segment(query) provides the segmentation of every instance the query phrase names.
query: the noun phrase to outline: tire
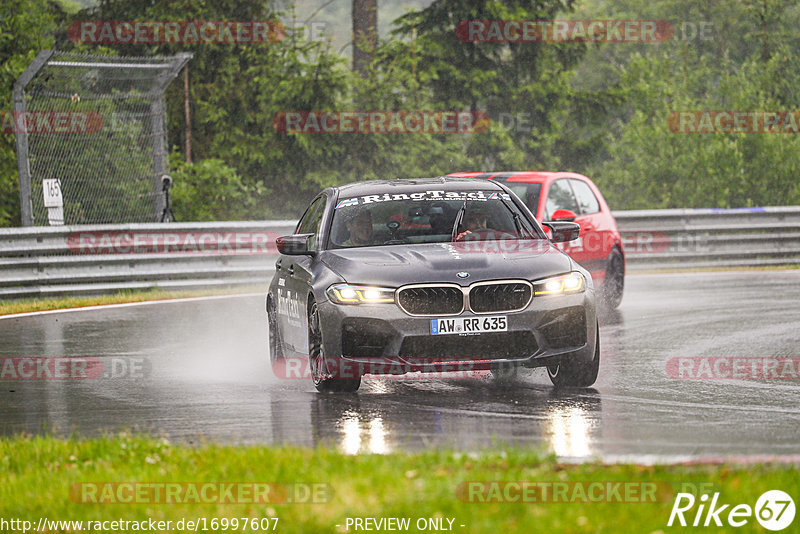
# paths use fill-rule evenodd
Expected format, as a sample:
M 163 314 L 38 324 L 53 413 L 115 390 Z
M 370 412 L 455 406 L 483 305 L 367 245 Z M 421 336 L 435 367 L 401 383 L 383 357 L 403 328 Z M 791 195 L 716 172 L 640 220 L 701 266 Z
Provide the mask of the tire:
M 594 356 L 592 360 L 588 362 L 572 359 L 563 359 L 556 365 L 547 367 L 548 375 L 555 388 L 572 387 L 587 388 L 595 383 L 599 372 L 600 354 L 599 326 L 597 326 L 596 343 Z
M 282 339 L 278 325 L 277 318 L 277 311 L 273 299 L 269 297 L 267 304 L 267 308 L 269 331 L 269 355 L 270 363 L 274 366 L 277 361 L 284 359 L 284 349 Z
M 360 374 L 353 378 L 340 377 L 342 359 L 339 357 L 338 361 L 325 354 L 320 323 L 319 311 L 316 302 L 312 301 L 309 307 L 308 333 L 309 339 L 309 363 L 312 379 L 316 388 L 320 392 L 354 392 L 359 389 L 361 382 Z
M 624 287 L 624 263 L 623 258 L 619 250 L 615 248 L 610 254 L 607 261 L 606 274 L 602 289 L 602 303 L 605 308 L 609 310 L 616 309 L 620 304 L 623 297 Z

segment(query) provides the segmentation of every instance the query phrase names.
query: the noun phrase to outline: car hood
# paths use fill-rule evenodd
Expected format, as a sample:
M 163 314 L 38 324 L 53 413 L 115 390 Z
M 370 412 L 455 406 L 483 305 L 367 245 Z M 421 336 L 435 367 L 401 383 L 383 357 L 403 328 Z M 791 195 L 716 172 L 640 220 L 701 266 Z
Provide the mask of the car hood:
M 503 242 L 472 243 L 467 245 L 444 243 L 366 247 L 325 251 L 320 255 L 320 259 L 349 283 L 379 285 L 393 287 L 412 283 L 451 282 L 467 285 L 477 281 L 510 278 L 533 280 L 570 271 L 575 268 L 573 261 L 546 240 L 520 241 L 520 247 L 503 247 Z M 458 277 L 456 273 L 469 273 L 467 278 Z

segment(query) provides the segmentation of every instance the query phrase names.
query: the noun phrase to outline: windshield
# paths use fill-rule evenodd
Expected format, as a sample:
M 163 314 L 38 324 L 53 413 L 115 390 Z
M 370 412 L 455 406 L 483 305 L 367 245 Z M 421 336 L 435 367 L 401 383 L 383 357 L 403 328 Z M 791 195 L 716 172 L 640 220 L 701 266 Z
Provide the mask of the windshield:
M 536 216 L 538 208 L 542 184 L 538 183 L 509 182 L 505 180 L 501 180 L 505 185 L 520 198 L 532 213 Z
M 330 248 L 342 248 L 417 243 L 433 243 L 476 240 L 539 239 L 545 238 L 521 213 L 508 194 L 477 190 L 452 192 L 434 191 L 406 194 L 371 195 L 340 200 L 334 212 L 330 236 Z

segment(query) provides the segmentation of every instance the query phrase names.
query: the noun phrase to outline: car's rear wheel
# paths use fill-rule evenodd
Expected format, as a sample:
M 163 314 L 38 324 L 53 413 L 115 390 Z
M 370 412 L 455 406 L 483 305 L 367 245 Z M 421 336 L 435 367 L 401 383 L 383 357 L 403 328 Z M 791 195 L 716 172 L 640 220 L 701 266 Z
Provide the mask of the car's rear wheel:
M 599 372 L 600 352 L 599 327 L 596 330 L 596 341 L 593 359 L 587 362 L 579 359 L 569 358 L 562 358 L 558 364 L 546 367 L 550 379 L 554 386 L 558 388 L 563 387 L 588 387 L 595 383 Z
M 623 296 L 624 288 L 624 263 L 623 258 L 619 250 L 615 248 L 611 252 L 607 261 L 606 273 L 602 288 L 603 305 L 610 310 L 616 309 L 620 304 Z
M 273 299 L 268 297 L 267 306 L 269 337 L 269 352 L 270 362 L 273 366 L 278 360 L 284 359 L 284 349 L 277 319 L 277 310 Z
M 341 376 L 350 372 L 343 373 L 343 367 L 341 358 L 336 359 L 325 354 L 319 312 L 316 302 L 312 302 L 309 307 L 309 324 L 308 328 L 309 344 L 309 362 L 312 379 L 317 390 L 321 392 L 353 392 L 359 389 L 361 381 L 360 373 L 354 372 L 355 377 Z M 349 371 L 354 371 L 351 367 Z

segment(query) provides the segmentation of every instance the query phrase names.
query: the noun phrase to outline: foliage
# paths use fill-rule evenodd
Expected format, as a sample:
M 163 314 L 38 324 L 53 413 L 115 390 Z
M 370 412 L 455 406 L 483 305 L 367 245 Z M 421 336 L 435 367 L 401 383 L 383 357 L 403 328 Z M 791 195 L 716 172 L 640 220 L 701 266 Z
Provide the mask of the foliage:
M 39 50 L 50 46 L 125 55 L 195 53 L 189 67 L 194 166 L 180 164 L 184 137 L 183 83 L 172 83 L 167 93 L 169 144 L 174 148 L 175 210 L 178 219 L 296 217 L 321 187 L 362 179 L 423 176 L 470 170 L 555 169 L 582 172 L 596 179 L 614 209 L 673 207 L 729 207 L 799 203 L 800 136 L 787 134 L 675 134 L 666 127 L 669 113 L 682 110 L 800 110 L 800 6 L 788 0 L 721 0 L 711 3 L 671 0 L 655 3 L 644 0 L 512 0 L 433 0 L 395 19 L 393 33 L 381 41 L 366 76 L 353 76 L 347 59 L 329 41 L 302 27 L 288 30 L 283 41 L 257 44 L 199 44 L 77 45 L 65 39 L 65 28 L 74 20 L 283 20 L 293 26 L 299 20 L 293 8 L 279 10 L 266 0 L 132 1 L 108 0 L 70 15 L 53 2 L 11 0 L 0 7 L 0 77 L 6 89 L 0 96 L 1 109 L 10 109 L 11 85 Z M 475 19 L 572 19 L 669 20 L 676 31 L 672 39 L 659 43 L 476 43 L 459 41 L 454 30 L 460 21 Z M 315 110 L 401 110 L 476 111 L 488 114 L 492 125 L 485 131 L 469 134 L 287 134 L 276 130 L 272 121 L 280 112 Z M 19 224 L 19 214 L 13 135 L 0 137 L 0 225 Z
M 799 135 L 774 133 L 674 133 L 668 129 L 667 118 L 671 112 L 686 110 L 751 110 L 774 111 L 800 109 L 800 98 L 791 88 L 800 84 L 799 57 L 785 28 L 798 22 L 798 10 L 785 2 L 742 2 L 727 0 L 712 7 L 675 0 L 648 8 L 635 4 L 636 12 L 655 18 L 666 18 L 669 13 L 680 13 L 683 20 L 674 22 L 677 38 L 667 42 L 614 53 L 614 68 L 606 72 L 612 81 L 606 89 L 623 95 L 624 104 L 608 115 L 605 148 L 608 157 L 586 169 L 595 178 L 612 206 L 618 209 L 696 207 L 735 207 L 800 204 L 800 184 L 798 180 L 800 140 Z M 703 26 L 709 30 L 705 39 L 694 30 Z M 775 40 L 773 33 L 784 36 L 786 40 Z M 598 61 L 603 54 L 594 53 L 591 58 Z M 627 13 L 621 10 L 617 15 L 623 19 Z M 765 34 L 764 20 L 771 24 Z
M 465 2 L 458 0 L 436 0 L 424 10 L 407 14 L 399 19 L 396 34 L 411 37 L 416 59 L 415 70 L 422 86 L 428 90 L 433 101 L 447 109 L 485 110 L 495 124 L 487 134 L 473 137 L 467 147 L 467 154 L 476 169 L 491 170 L 495 168 L 517 169 L 532 166 L 562 166 L 562 159 L 555 152 L 564 130 L 562 120 L 569 109 L 571 92 L 566 74 L 582 57 L 585 46 L 581 43 L 477 43 L 460 41 L 455 31 L 460 22 L 471 20 L 549 20 L 573 7 L 573 0 L 517 0 L 510 2 Z M 503 117 L 511 118 L 510 124 L 504 124 Z
M 171 205 L 177 221 L 208 221 L 256 219 L 270 219 L 269 208 L 265 205 L 266 196 L 263 188 L 260 184 L 248 185 L 244 183 L 241 176 L 235 170 L 220 159 L 212 158 L 193 163 L 186 163 L 181 160 L 180 154 L 174 153 L 171 159 L 171 175 L 174 185 L 171 191 Z
M 55 34 L 66 16 L 58 4 L 45 0 L 4 0 L 0 7 L 0 111 L 9 111 L 13 110 L 12 97 L 12 90 L 15 81 L 33 60 L 40 50 L 52 47 L 55 41 Z M 0 227 L 20 225 L 19 195 L 15 146 L 15 135 L 8 133 L 0 133 Z

